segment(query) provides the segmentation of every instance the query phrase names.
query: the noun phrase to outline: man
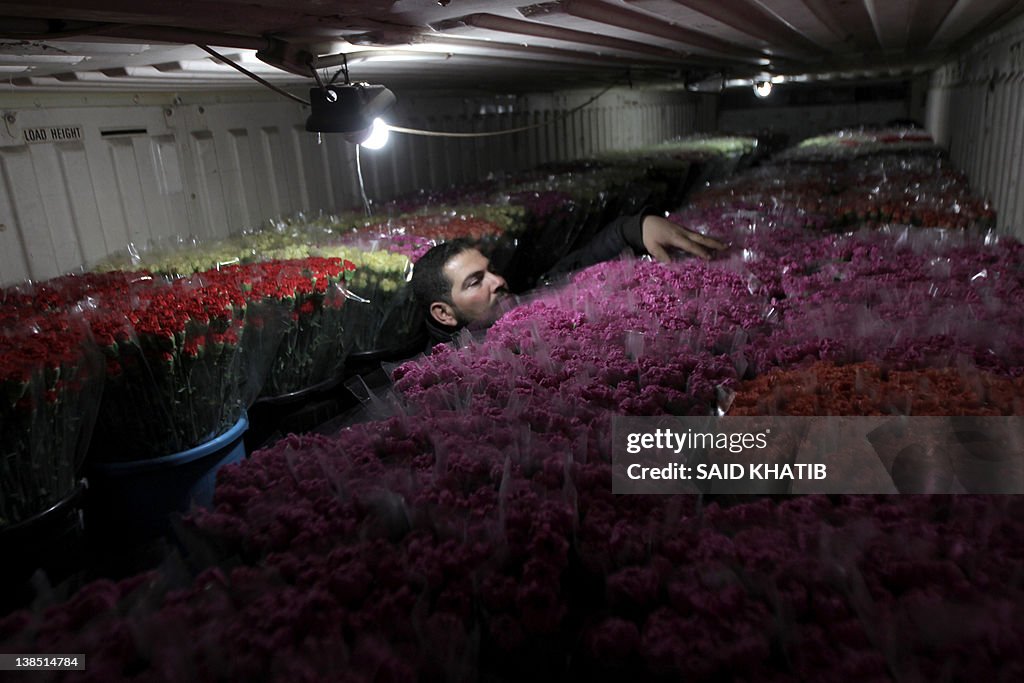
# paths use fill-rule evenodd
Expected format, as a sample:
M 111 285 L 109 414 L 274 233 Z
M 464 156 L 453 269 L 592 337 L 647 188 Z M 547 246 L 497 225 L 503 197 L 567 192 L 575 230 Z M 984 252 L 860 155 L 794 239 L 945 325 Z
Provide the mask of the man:
M 469 239 L 455 239 L 435 246 L 416 262 L 412 278 L 412 288 L 418 302 L 425 307 L 426 323 L 432 342 L 448 341 L 461 329 L 469 325 L 488 325 L 501 313 L 500 304 L 510 296 L 506 281 L 500 276 L 490 271 L 489 259 L 476 249 Z
M 503 302 L 509 301 L 510 293 L 505 279 L 489 270 L 490 261 L 467 240 L 460 239 L 443 243 L 431 249 L 415 265 L 412 280 L 413 293 L 426 310 L 426 323 L 432 344 L 452 340 L 463 327 L 489 325 L 504 311 Z M 727 246 L 717 240 L 681 227 L 659 216 L 643 213 L 636 216 L 624 217 L 612 222 L 584 247 L 571 253 L 559 261 L 542 279 L 546 279 L 617 257 L 628 247 L 637 256 L 650 255 L 662 263 L 672 260 L 668 249 L 677 249 L 705 259 Z

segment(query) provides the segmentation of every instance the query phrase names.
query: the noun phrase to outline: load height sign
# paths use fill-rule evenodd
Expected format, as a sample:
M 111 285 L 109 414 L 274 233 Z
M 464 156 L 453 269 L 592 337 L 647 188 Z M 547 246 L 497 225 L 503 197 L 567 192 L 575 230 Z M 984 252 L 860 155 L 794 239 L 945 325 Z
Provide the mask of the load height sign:
M 30 144 L 60 142 L 81 140 L 83 136 L 81 126 L 50 126 L 46 127 L 28 128 L 23 130 L 23 136 L 26 143 Z

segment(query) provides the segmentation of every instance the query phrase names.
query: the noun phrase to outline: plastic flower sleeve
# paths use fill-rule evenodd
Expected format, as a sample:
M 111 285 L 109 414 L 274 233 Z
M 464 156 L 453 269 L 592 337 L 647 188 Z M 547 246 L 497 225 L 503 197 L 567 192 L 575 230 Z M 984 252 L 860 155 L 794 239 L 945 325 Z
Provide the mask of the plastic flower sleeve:
M 381 249 L 383 240 L 379 239 L 349 246 L 332 246 L 320 248 L 319 252 L 325 255 L 335 255 L 350 260 L 356 267 L 346 279 L 346 288 L 359 299 L 348 301 L 342 310 L 346 338 L 351 345 L 351 352 L 373 352 L 406 346 L 419 335 L 421 319 L 408 285 L 413 267 L 408 257 Z
M 130 243 L 123 249 L 107 257 L 93 267 L 96 272 L 107 272 L 118 271 L 133 272 L 142 271 L 175 277 L 187 277 L 199 271 L 215 268 L 221 263 L 236 263 L 240 261 L 239 249 L 227 240 L 202 240 L 194 236 L 175 236 L 156 239 L 141 245 Z
M 350 339 L 345 329 L 345 309 L 347 305 L 346 274 L 355 270 L 355 264 L 342 259 L 313 257 L 305 259 L 267 262 L 259 266 L 263 281 L 253 284 L 252 298 L 272 307 L 272 302 L 276 302 L 285 310 L 284 329 L 277 346 L 273 351 L 266 381 L 261 392 L 263 396 L 278 397 L 313 387 L 339 377 L 351 347 Z
M 103 385 L 102 359 L 81 312 L 66 310 L 42 314 L 22 313 L 12 320 L 8 315 L 0 317 L 0 488 L 0 528 L 26 520 L 52 507 L 74 491 L 94 425 Z
M 233 425 L 242 415 L 258 377 L 253 377 L 249 365 L 259 364 L 258 358 L 244 352 L 242 342 L 247 322 L 245 298 L 235 271 L 222 271 L 213 276 L 165 281 L 154 279 L 140 281 L 128 288 L 112 288 L 97 294 L 97 308 L 89 313 L 91 327 L 106 358 L 107 380 L 90 457 L 103 461 L 137 460 L 173 454 L 208 441 Z
M 568 250 L 583 226 L 582 210 L 568 193 L 553 191 L 518 191 L 509 196 L 509 201 L 525 210 L 527 227 L 519 242 L 519 246 L 509 267 L 507 276 L 515 289 L 532 286 L 537 277 L 552 267 Z
M 311 256 L 311 244 L 317 244 L 339 232 L 351 230 L 348 220 L 336 217 L 307 218 L 300 214 L 293 218 L 268 222 L 258 228 L 220 239 L 172 238 L 152 243 L 143 248 L 137 248 L 133 245 L 109 257 L 95 267 L 96 271 L 107 272 L 113 270 L 144 271 L 174 277 L 187 277 L 195 273 L 218 270 L 234 265 L 243 265 L 266 260 L 287 260 Z

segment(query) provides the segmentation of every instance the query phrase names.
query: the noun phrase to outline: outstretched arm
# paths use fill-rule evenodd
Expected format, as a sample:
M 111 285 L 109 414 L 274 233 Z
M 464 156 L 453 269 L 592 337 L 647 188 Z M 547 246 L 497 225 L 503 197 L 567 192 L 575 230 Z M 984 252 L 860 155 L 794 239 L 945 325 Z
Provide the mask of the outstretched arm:
M 613 221 L 604 228 L 586 245 L 562 258 L 542 279 L 548 279 L 615 258 L 628 248 L 637 256 L 650 255 L 662 263 L 672 260 L 668 249 L 677 249 L 707 259 L 726 246 L 717 240 L 687 229 L 656 215 L 639 215 L 621 217 Z

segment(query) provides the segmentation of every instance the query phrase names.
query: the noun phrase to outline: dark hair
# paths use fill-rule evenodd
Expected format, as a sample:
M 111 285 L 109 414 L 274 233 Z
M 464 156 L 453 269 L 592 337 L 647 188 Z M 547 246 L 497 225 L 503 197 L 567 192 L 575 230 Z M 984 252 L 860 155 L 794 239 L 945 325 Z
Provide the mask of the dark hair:
M 433 247 L 420 258 L 415 264 L 411 280 L 411 284 L 414 295 L 421 306 L 428 308 L 434 301 L 442 301 L 449 304 L 453 304 L 451 297 L 452 283 L 445 276 L 442 270 L 451 258 L 465 251 L 476 248 L 475 244 L 470 240 L 462 238 L 443 242 Z

